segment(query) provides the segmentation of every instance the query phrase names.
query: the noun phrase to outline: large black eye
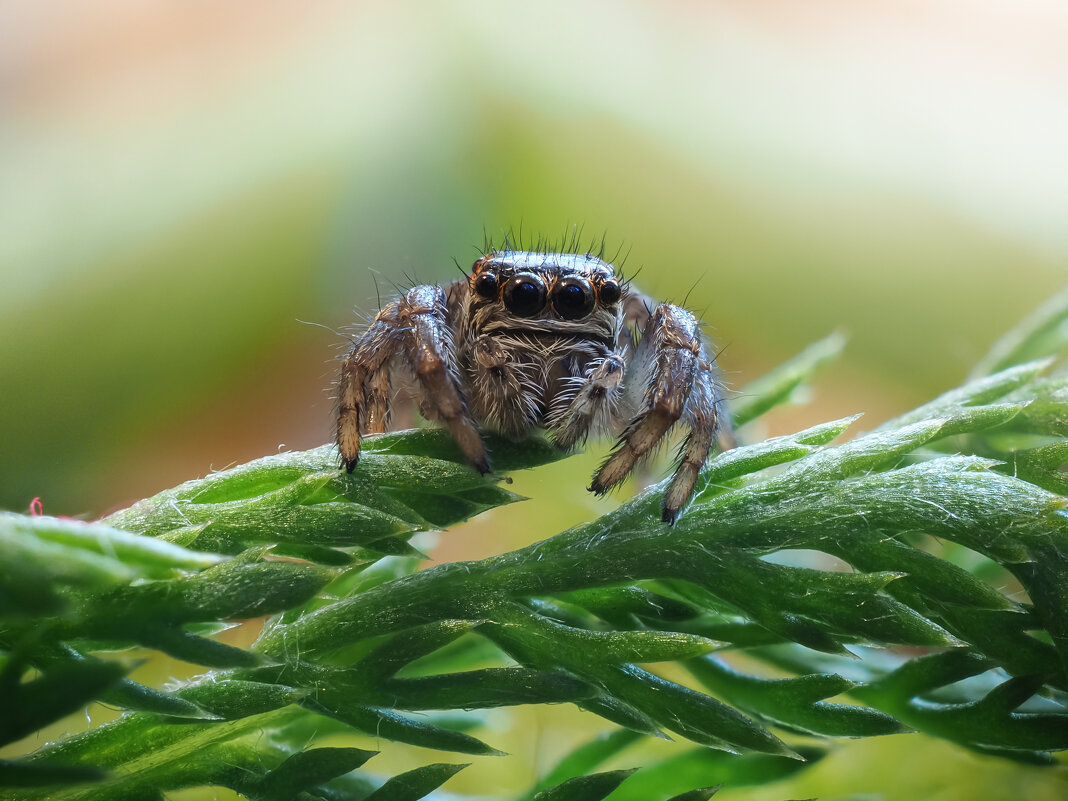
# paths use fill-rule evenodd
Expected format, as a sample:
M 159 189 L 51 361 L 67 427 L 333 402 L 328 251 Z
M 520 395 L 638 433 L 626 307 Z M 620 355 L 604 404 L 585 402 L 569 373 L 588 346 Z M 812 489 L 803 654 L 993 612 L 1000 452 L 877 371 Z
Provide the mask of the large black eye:
M 617 302 L 621 296 L 621 290 L 619 284 L 613 280 L 606 280 L 599 288 L 599 295 L 601 302 L 605 305 L 611 305 Z
M 531 317 L 537 315 L 544 307 L 547 293 L 545 285 L 539 277 L 531 274 L 518 274 L 509 280 L 504 287 L 503 296 L 506 308 L 514 314 L 520 317 Z
M 552 299 L 553 306 L 559 316 L 568 320 L 577 320 L 585 317 L 592 311 L 595 301 L 593 288 L 584 278 L 572 276 L 563 279 L 557 283 L 553 290 Z
M 475 279 L 474 286 L 476 293 L 480 296 L 488 300 L 496 300 L 498 293 L 498 278 L 496 274 L 489 272 L 484 272 Z

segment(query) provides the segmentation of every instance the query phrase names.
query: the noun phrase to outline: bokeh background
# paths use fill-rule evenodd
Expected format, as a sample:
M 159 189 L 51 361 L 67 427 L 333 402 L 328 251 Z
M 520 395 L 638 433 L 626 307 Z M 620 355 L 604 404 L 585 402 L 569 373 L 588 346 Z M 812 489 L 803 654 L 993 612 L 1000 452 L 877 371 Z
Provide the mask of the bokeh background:
M 620 250 L 644 291 L 700 310 L 735 388 L 836 328 L 851 336 L 846 356 L 820 381 L 811 404 L 772 416 L 770 434 L 862 410 L 869 426 L 958 382 L 1000 333 L 1068 280 L 1068 7 L 1057 0 L 753 1 L 683 2 L 265 2 L 261 0 L 0 0 L 0 507 L 21 510 L 40 497 L 46 513 L 92 517 L 194 476 L 285 448 L 308 448 L 330 439 L 330 389 L 347 328 L 402 284 L 451 280 L 472 262 L 486 235 L 498 240 L 509 229 L 561 238 L 577 229 Z M 800 780 L 734 798 L 837 797 L 876 792 L 897 798 L 1063 797 L 1065 775 L 1010 766 L 914 737 L 850 745 Z M 533 498 L 444 536 L 434 558 L 481 557 L 530 542 L 611 507 L 581 489 L 603 445 L 589 453 L 516 479 L 516 489 Z M 471 768 L 448 786 L 487 794 L 524 786 L 562 750 L 602 724 L 560 709 L 513 734 L 511 761 Z

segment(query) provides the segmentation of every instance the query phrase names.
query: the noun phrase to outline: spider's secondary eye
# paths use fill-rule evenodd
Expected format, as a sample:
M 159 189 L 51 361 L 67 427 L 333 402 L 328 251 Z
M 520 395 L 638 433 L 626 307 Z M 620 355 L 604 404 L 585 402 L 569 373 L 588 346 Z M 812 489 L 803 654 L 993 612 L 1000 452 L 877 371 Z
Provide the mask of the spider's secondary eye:
M 606 305 L 611 305 L 617 302 L 621 296 L 621 290 L 619 284 L 613 280 L 607 280 L 599 287 L 599 297 L 602 303 Z
M 544 307 L 547 293 L 545 285 L 538 276 L 530 274 L 518 274 L 508 281 L 504 288 L 503 297 L 506 308 L 514 314 L 521 317 L 531 317 L 539 313 Z
M 587 316 L 593 309 L 595 299 L 592 286 L 583 278 L 572 276 L 561 280 L 554 288 L 552 296 L 553 307 L 562 319 L 573 320 L 580 319 Z
M 497 297 L 499 284 L 497 274 L 486 272 L 478 276 L 475 280 L 474 287 L 477 294 L 482 297 L 488 300 L 495 300 Z

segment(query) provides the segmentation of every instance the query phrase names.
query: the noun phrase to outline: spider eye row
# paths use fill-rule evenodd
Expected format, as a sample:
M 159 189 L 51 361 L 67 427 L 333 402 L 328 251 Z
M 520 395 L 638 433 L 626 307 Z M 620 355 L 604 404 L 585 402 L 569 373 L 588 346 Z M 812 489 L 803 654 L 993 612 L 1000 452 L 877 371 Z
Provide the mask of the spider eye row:
M 506 308 L 518 317 L 532 317 L 542 312 L 548 300 L 558 316 L 567 320 L 582 319 L 591 313 L 599 300 L 603 305 L 610 306 L 620 299 L 622 292 L 618 282 L 612 279 L 605 280 L 596 287 L 584 277 L 571 275 L 554 282 L 550 291 L 541 276 L 531 273 L 519 273 L 506 280 L 502 286 L 498 275 L 489 271 L 478 274 L 474 281 L 474 291 L 481 297 L 487 300 L 503 299 Z

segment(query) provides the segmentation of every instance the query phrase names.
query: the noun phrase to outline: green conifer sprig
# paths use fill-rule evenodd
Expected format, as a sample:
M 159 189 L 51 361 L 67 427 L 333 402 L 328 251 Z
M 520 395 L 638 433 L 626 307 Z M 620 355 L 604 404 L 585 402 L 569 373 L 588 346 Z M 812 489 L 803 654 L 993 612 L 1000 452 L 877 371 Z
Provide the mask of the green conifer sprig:
M 481 757 L 499 755 L 470 714 L 461 721 L 449 711 L 568 702 L 619 725 L 617 733 L 574 751 L 526 798 L 709 798 L 718 786 L 771 781 L 823 758 L 819 740 L 921 731 L 976 751 L 1043 764 L 1068 745 L 1068 526 L 1065 472 L 1068 380 L 1047 358 L 1060 354 L 1068 297 L 1062 296 L 998 345 L 970 382 L 875 429 L 833 445 L 858 419 L 848 418 L 733 449 L 710 461 L 693 504 L 672 528 L 659 521 L 659 484 L 600 518 L 518 551 L 422 570 L 408 538 L 521 499 L 468 466 L 445 432 L 426 429 L 371 438 L 355 473 L 341 473 L 331 448 L 276 455 L 170 489 L 96 523 L 0 514 L 0 744 L 15 742 L 96 699 L 128 710 L 119 719 L 0 764 L 0 798 L 143 799 L 188 786 L 224 785 L 251 799 L 403 799 L 425 797 L 466 765 L 434 763 L 388 779 L 363 766 L 375 752 L 315 746 L 316 739 L 346 731 L 368 732 L 387 748 L 400 743 Z M 744 424 L 786 400 L 842 345 L 832 336 L 743 390 L 734 415 Z M 123 649 L 153 648 L 209 670 L 196 679 L 163 689 L 133 682 Z M 669 734 L 692 743 L 662 762 L 631 770 L 596 771 L 645 737 Z M 489 442 L 499 474 L 554 461 L 560 454 L 536 437 L 523 443 Z M 223 644 L 212 636 L 232 621 L 271 615 L 252 649 Z

